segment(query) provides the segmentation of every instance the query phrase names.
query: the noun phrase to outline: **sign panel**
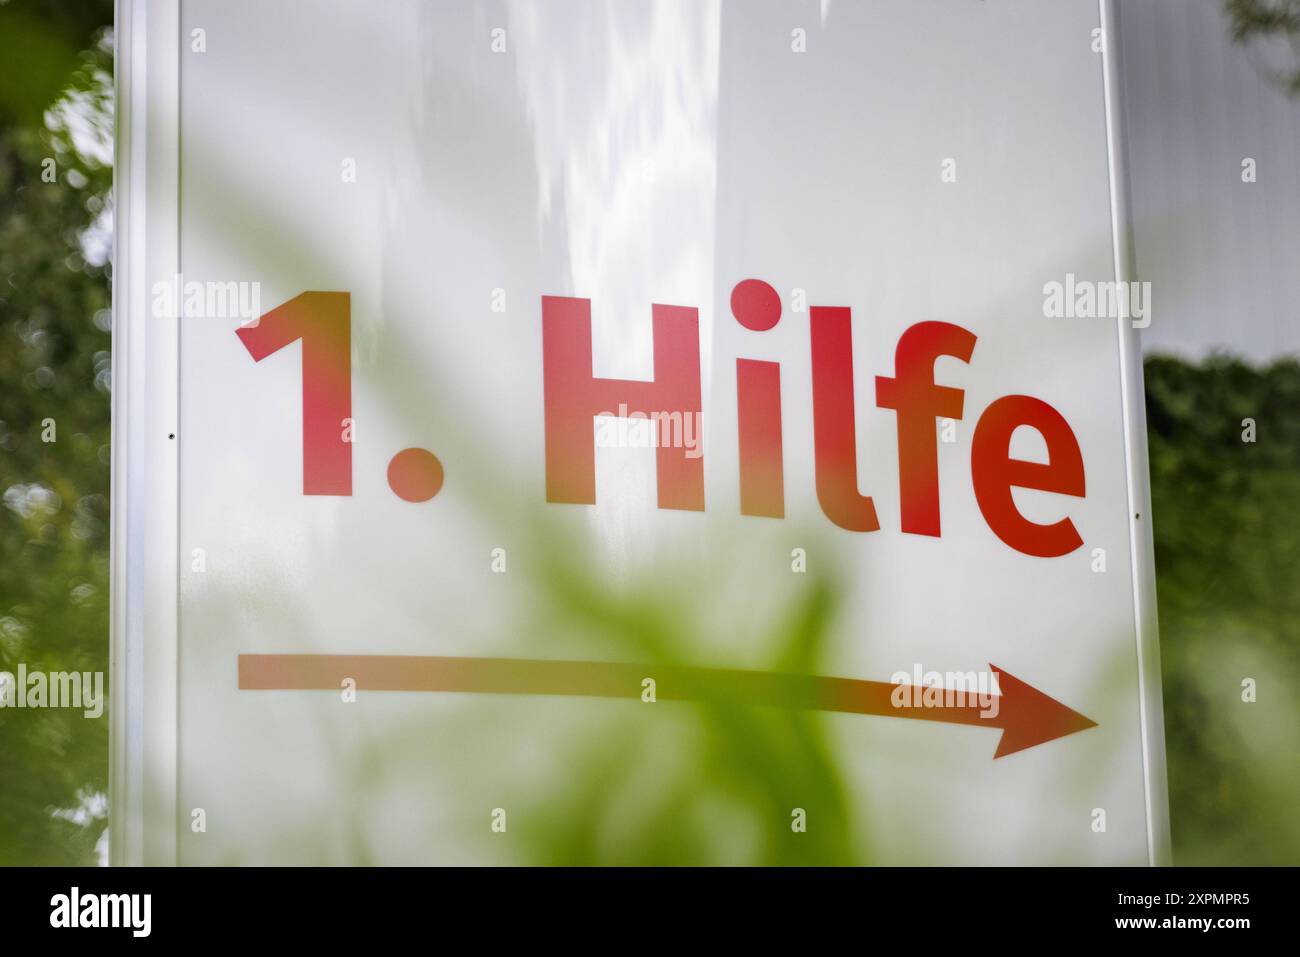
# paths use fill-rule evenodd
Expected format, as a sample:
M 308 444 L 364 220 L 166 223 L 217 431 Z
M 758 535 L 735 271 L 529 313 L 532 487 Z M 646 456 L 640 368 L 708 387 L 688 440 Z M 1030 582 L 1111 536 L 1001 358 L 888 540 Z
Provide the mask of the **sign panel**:
M 1165 854 L 1163 768 L 1135 327 L 1152 304 L 1129 280 L 1108 9 L 1095 3 L 293 3 L 134 4 L 125 37 L 121 333 L 118 568 L 115 858 L 184 863 L 1149 863 Z

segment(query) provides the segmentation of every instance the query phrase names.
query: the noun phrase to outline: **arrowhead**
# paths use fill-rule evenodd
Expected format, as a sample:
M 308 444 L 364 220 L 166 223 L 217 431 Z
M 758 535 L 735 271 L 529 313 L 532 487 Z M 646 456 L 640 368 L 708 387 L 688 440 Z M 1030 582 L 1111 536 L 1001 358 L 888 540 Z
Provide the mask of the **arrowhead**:
M 989 666 L 998 675 L 1001 701 L 998 723 L 1004 730 L 994 757 L 999 758 L 1097 725 L 1093 721 L 994 665 Z

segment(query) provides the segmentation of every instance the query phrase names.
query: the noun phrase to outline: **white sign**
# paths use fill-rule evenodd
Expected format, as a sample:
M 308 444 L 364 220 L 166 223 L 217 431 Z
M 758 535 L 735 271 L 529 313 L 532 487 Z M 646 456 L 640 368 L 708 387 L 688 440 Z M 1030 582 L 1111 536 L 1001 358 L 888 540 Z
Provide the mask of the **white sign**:
M 121 23 L 115 451 L 114 859 L 129 863 L 1161 863 L 1168 843 L 1139 353 L 1133 329 L 1150 323 L 1160 297 L 1130 278 L 1111 10 L 1094 2 L 911 2 L 261 3 L 135 0 Z

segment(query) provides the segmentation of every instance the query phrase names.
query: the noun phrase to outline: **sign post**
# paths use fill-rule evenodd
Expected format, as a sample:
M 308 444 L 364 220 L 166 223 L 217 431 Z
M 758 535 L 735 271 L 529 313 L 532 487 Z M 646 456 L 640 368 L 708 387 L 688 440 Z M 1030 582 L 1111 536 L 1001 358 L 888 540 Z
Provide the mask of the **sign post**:
M 114 413 L 113 859 L 118 863 L 439 863 L 599 861 L 1162 864 L 1169 849 L 1140 361 L 1135 329 L 1150 321 L 1152 298 L 1131 271 L 1112 4 L 690 3 L 302 5 L 121 0 L 119 15 L 119 170 Z

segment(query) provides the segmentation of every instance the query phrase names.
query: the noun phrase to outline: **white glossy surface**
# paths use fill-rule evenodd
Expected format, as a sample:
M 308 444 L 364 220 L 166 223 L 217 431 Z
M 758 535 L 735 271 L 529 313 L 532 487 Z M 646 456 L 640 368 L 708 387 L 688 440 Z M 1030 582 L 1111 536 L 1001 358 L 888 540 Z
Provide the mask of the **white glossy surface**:
M 808 586 L 788 568 L 794 546 L 846 582 L 822 672 L 877 680 L 913 667 L 976 671 L 992 661 L 1095 719 L 1100 727 L 995 762 L 996 731 L 875 718 L 825 717 L 861 832 L 845 836 L 887 863 L 1143 863 L 1147 861 L 1118 346 L 1112 323 L 1043 319 L 1042 284 L 1066 275 L 1113 276 L 1101 59 L 1090 48 L 1096 3 L 836 3 L 274 4 L 188 1 L 180 30 L 206 29 L 207 53 L 181 52 L 181 268 L 187 278 L 260 281 L 264 310 L 308 289 L 351 291 L 353 319 L 354 496 L 302 497 L 297 347 L 255 365 L 232 333 L 238 320 L 186 320 L 181 329 L 180 809 L 206 808 L 209 833 L 180 832 L 181 862 L 304 860 L 413 862 L 521 859 L 511 844 L 487 845 L 461 821 L 573 774 L 554 755 L 630 703 L 517 699 L 483 704 L 457 696 L 371 695 L 348 707 L 329 694 L 237 691 L 234 656 L 244 651 L 625 658 L 617 633 L 582 637 L 539 584 L 543 562 L 591 563 L 593 592 L 610 596 L 653 580 L 659 606 L 681 615 L 699 663 L 770 668 L 769 630 Z M 650 378 L 650 303 L 700 307 L 707 512 L 658 511 L 652 451 L 601 450 L 596 508 L 544 503 L 540 299 L 544 293 L 592 298 L 597 376 Z M 1049 522 L 1068 509 L 1087 544 L 1062 560 L 1029 559 L 997 541 L 978 512 L 970 485 L 969 438 L 979 412 L 1006 393 L 1034 394 L 1061 410 L 1078 436 L 1087 470 L 1086 500 L 1017 492 L 1026 515 Z M 895 413 L 875 407 L 874 376 L 893 374 L 893 349 L 904 328 L 930 318 L 962 324 L 980 337 L 970 366 L 941 359 L 938 380 L 967 390 L 956 444 L 940 444 L 943 538 L 900 533 Z M 836 529 L 821 514 L 814 494 L 807 316 L 791 310 L 796 288 L 813 304 L 852 306 L 861 491 L 874 496 L 883 529 L 865 536 Z M 735 357 L 783 362 L 786 519 L 741 518 L 736 484 Z M 399 501 L 383 479 L 388 457 L 410 444 L 432 448 L 446 465 L 446 488 L 423 506 Z M 744 331 L 727 309 L 732 285 L 753 275 L 781 291 L 785 317 L 770 333 Z M 492 548 L 508 549 L 510 573 L 491 573 Z M 1107 573 L 1090 571 L 1092 548 L 1108 550 Z M 940 182 L 943 158 L 957 159 L 958 182 Z M 791 52 L 793 28 L 807 30 L 807 53 Z M 343 159 L 356 159 L 358 182 L 341 182 Z M 1090 813 L 1107 809 L 1107 832 L 1093 833 Z M 507 311 L 491 312 L 492 290 L 505 289 Z M 207 571 L 191 571 L 192 549 L 205 549 Z M 507 52 L 491 52 L 496 27 L 506 29 Z

